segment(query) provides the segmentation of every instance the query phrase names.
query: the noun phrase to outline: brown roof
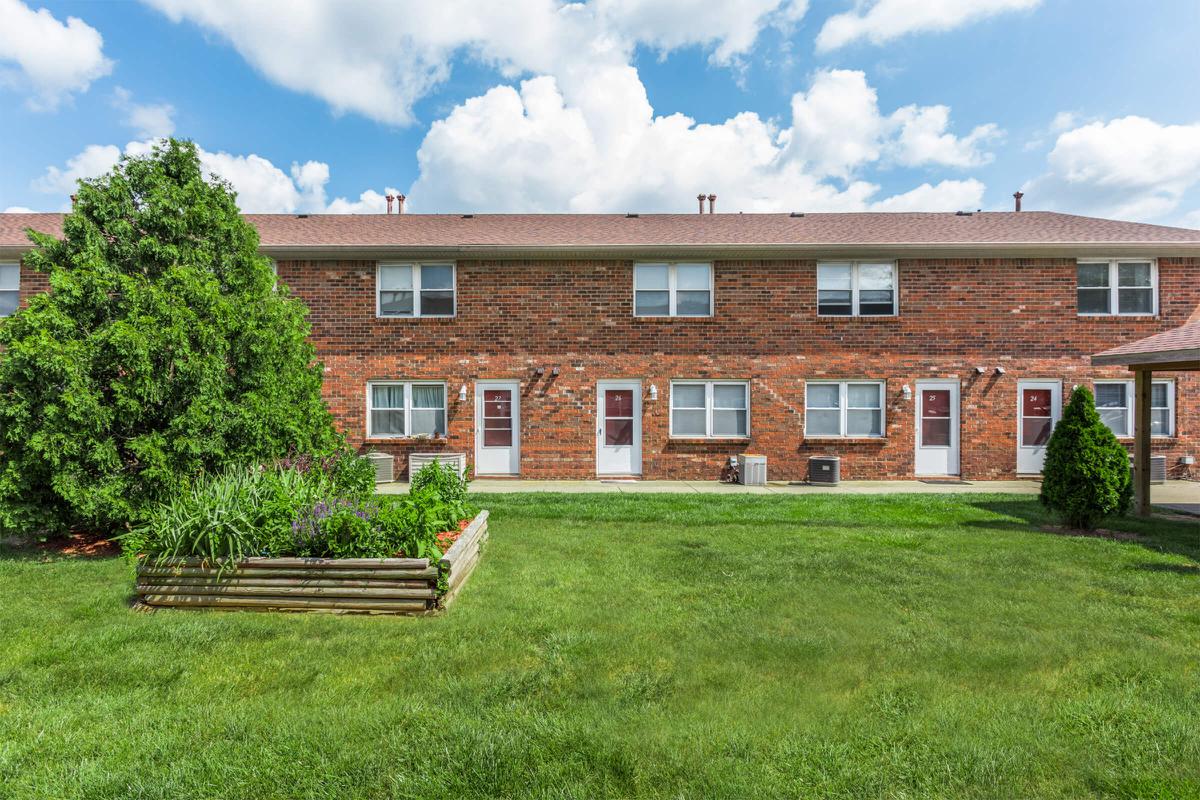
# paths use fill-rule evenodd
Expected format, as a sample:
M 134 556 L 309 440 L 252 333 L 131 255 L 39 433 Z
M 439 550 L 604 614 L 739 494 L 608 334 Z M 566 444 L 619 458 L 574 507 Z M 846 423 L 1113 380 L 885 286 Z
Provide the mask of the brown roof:
M 928 213 L 696 214 L 503 214 L 319 215 L 249 214 L 246 218 L 257 227 L 266 251 L 379 250 L 499 250 L 676 249 L 701 248 L 746 250 L 884 248 L 1031 250 L 1071 246 L 1145 246 L 1159 252 L 1186 250 L 1200 254 L 1200 231 L 1031 210 L 1027 212 Z M 60 234 L 62 214 L 0 214 L 0 249 L 28 248 L 23 229 L 29 226 L 47 233 Z
M 1200 321 L 1195 321 L 1171 330 L 1125 344 L 1102 352 L 1091 357 L 1094 365 L 1119 365 L 1196 362 L 1191 368 L 1200 370 Z

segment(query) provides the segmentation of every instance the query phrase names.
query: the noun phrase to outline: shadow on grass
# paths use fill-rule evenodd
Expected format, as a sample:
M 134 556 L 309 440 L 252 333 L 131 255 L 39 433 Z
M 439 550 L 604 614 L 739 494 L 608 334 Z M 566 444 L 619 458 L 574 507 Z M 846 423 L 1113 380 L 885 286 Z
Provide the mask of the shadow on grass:
M 1107 518 L 1101 524 L 1102 528 L 1117 535 L 1095 534 L 1099 537 L 1133 543 L 1154 551 L 1180 555 L 1200 562 L 1200 521 L 1156 518 L 1145 519 L 1131 516 Z M 971 506 L 1000 518 L 968 521 L 966 525 L 985 529 L 1012 532 L 1033 532 L 1048 535 L 1070 536 L 1089 535 L 1063 529 L 1053 530 L 1060 523 L 1039 503 L 1029 501 L 988 499 L 972 502 Z
M 1165 573 L 1171 573 L 1200 578 L 1200 564 L 1179 564 L 1155 562 L 1155 563 L 1136 564 L 1135 568 L 1142 571 Z
M 119 557 L 121 553 L 120 545 L 116 541 L 100 535 L 75 533 L 45 537 L 13 537 L 0 541 L 0 560 L 48 562 L 62 560 L 93 560 Z

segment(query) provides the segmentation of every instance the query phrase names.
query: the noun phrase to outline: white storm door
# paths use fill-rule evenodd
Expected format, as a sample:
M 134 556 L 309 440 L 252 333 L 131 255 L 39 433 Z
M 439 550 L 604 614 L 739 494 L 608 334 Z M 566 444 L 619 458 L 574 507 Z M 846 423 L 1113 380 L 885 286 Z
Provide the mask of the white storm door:
M 637 475 L 641 473 L 641 384 L 636 381 L 600 381 L 597 386 L 597 475 Z
M 475 384 L 475 426 L 476 434 L 475 457 L 475 473 L 481 475 L 519 475 L 520 414 L 519 409 L 519 382 L 483 381 Z
M 941 382 L 917 382 L 915 474 L 920 475 L 956 475 L 960 474 L 959 399 L 959 387 L 957 383 Z
M 1054 427 L 1061 417 L 1061 381 L 1018 381 L 1017 436 L 1017 472 L 1021 474 L 1036 474 L 1042 471 L 1047 445 Z

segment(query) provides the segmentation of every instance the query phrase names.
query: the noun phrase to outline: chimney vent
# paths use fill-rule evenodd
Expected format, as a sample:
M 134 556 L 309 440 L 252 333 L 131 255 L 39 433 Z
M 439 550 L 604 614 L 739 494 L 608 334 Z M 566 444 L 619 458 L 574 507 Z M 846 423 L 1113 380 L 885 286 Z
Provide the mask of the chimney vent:
M 406 195 L 402 194 L 398 194 L 396 198 L 398 202 L 398 207 L 397 214 L 405 214 L 405 207 Z
M 388 194 L 385 197 L 387 205 L 387 211 L 386 213 L 390 215 L 392 212 L 393 203 L 395 199 L 394 195 Z
M 709 194 L 707 198 L 709 202 L 709 214 L 715 213 L 715 203 L 717 199 L 717 194 Z
M 699 206 L 699 213 L 702 214 L 704 213 L 704 206 L 706 195 L 702 193 L 697 195 L 697 198 Z
M 1025 193 L 1018 191 L 1013 194 L 1015 201 L 1015 212 L 1020 212 L 1022 209 L 1022 199 Z

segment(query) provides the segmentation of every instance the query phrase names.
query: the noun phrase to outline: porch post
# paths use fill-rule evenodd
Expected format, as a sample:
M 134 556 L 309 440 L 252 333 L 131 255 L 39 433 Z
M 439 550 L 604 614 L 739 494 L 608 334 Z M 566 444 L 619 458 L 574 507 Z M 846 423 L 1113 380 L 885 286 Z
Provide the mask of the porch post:
M 1137 516 L 1147 517 L 1150 515 L 1150 465 L 1151 443 L 1151 389 L 1153 372 L 1149 369 L 1135 369 L 1135 433 L 1134 472 L 1135 509 Z

